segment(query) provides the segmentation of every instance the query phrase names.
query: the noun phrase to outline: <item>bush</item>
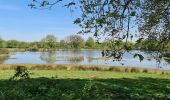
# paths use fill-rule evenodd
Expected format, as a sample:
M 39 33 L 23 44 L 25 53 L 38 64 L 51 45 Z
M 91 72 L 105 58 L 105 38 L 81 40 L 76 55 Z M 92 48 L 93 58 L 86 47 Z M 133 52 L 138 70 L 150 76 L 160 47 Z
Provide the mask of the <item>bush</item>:
M 148 73 L 148 70 L 146 69 L 143 70 L 144 73 Z
M 12 80 L 18 78 L 25 79 L 30 78 L 29 73 L 29 72 L 26 67 L 22 66 L 17 66 L 16 70 L 15 68 L 15 73 L 13 77 L 10 78 L 10 80 Z

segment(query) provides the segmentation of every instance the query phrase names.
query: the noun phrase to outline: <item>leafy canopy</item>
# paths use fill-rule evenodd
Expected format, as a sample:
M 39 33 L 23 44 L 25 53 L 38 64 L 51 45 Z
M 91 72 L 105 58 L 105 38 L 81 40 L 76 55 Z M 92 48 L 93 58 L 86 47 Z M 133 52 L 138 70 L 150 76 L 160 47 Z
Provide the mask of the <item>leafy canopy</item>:
M 60 4 L 60 2 L 66 2 L 65 7 L 71 8 L 75 11 L 77 9 L 81 11 L 81 16 L 74 21 L 74 23 L 80 26 L 82 30 L 78 33 L 92 33 L 99 39 L 102 37 L 109 37 L 112 42 L 116 44 L 118 44 L 122 41 L 126 42 L 124 46 L 123 47 L 118 49 L 113 47 L 114 48 L 111 48 L 116 54 L 109 53 L 111 54 L 109 56 L 117 55 L 120 56 L 118 52 L 122 51 L 123 50 L 128 50 L 127 42 L 133 38 L 135 35 L 138 40 L 137 42 L 139 42 L 143 39 L 152 40 L 158 41 L 160 46 L 158 46 L 157 50 L 160 51 L 164 50 L 166 46 L 166 42 L 170 40 L 170 0 L 68 0 L 52 0 L 54 1 L 46 0 L 33 0 L 31 1 L 33 2 L 28 5 L 32 8 L 49 9 L 50 9 L 57 4 Z M 134 30 L 139 34 L 132 34 Z

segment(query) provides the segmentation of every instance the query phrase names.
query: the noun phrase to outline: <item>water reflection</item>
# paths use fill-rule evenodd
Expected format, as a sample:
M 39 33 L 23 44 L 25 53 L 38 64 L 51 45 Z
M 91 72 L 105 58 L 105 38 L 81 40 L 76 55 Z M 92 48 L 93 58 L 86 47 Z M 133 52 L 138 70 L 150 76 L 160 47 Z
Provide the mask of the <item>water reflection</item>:
M 97 65 L 116 66 L 124 66 L 137 67 L 154 68 L 169 69 L 170 71 L 170 59 L 155 59 L 156 56 L 155 54 L 146 52 L 136 51 L 126 52 L 123 57 L 123 58 L 120 62 L 116 61 L 113 62 L 112 59 L 102 57 L 101 52 L 102 51 L 98 51 L 94 50 L 95 51 L 89 50 L 75 50 L 77 51 L 71 50 L 61 50 L 59 51 L 40 52 L 16 52 L 12 55 L 9 55 L 12 57 L 0 57 L 0 63 L 7 64 L 80 64 L 85 65 L 89 64 L 92 65 Z M 145 59 L 144 59 L 141 63 L 139 59 L 133 57 L 133 54 L 137 53 L 138 53 L 143 55 Z M 16 58 L 14 59 L 9 59 L 11 58 Z M 154 55 L 155 57 L 153 57 Z
M 65 60 L 72 63 L 80 63 L 84 61 L 84 57 L 82 56 L 67 56 L 69 57 L 65 57 Z
M 56 52 L 54 51 L 51 51 L 47 52 L 43 52 L 40 54 L 40 58 L 41 60 L 46 62 L 48 64 L 54 64 L 56 62 L 57 58 Z
M 91 63 L 94 59 L 93 58 L 95 57 L 95 53 L 92 51 L 90 51 L 86 53 L 87 57 L 88 63 Z
M 156 66 L 157 66 L 157 68 L 162 68 L 162 65 L 166 65 L 167 64 L 167 61 L 165 59 L 163 59 L 162 53 L 156 51 L 152 51 L 152 52 L 151 51 L 146 51 L 144 53 L 147 56 L 147 58 L 149 58 L 150 60 L 147 61 L 152 61 L 152 60 L 155 60 L 156 61 Z M 165 61 L 165 63 L 162 62 Z M 151 60 L 152 59 L 152 60 Z

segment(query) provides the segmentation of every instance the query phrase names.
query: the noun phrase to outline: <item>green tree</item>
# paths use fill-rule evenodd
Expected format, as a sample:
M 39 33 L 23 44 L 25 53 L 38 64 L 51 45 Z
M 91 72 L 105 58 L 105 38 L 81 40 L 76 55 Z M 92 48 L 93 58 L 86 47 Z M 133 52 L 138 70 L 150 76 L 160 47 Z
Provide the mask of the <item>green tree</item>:
M 4 40 L 0 40 L 0 48 L 4 48 L 5 46 L 5 41 Z
M 61 40 L 60 43 L 60 48 L 66 48 L 66 44 L 67 45 L 65 41 L 63 40 Z
M 7 45 L 6 43 L 7 47 L 8 48 L 17 48 L 19 44 L 20 43 L 16 40 L 11 40 L 7 41 Z
M 46 43 L 47 43 L 50 49 L 51 48 L 55 48 L 56 46 L 57 38 L 53 35 L 50 34 L 48 35 L 40 41 Z
M 19 42 L 18 44 L 18 48 L 29 48 L 29 43 L 27 42 Z
M 90 36 L 87 40 L 85 45 L 90 48 L 94 48 L 95 44 L 95 42 L 93 38 L 91 37 Z
M 77 35 L 71 35 L 65 38 L 66 43 L 68 43 L 71 47 L 72 48 L 76 48 L 77 49 L 85 47 L 84 46 L 84 40 L 81 36 Z

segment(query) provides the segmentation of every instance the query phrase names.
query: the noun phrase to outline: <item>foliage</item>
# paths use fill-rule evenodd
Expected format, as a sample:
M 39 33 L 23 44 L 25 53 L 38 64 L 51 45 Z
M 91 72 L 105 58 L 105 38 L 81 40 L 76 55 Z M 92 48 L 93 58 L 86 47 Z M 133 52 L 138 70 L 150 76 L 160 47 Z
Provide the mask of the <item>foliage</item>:
M 14 40 L 10 40 L 8 41 L 2 40 L 0 43 L 2 42 L 2 43 L 1 47 L 3 51 L 8 51 L 8 50 L 4 48 L 16 48 L 23 49 L 31 51 L 36 51 L 43 50 L 41 51 L 48 49 L 100 49 L 111 50 L 111 48 L 116 48 L 113 50 L 117 50 L 118 51 L 123 49 L 124 50 L 137 50 L 154 51 L 158 51 L 163 53 L 164 52 L 169 52 L 170 48 L 170 40 L 162 42 L 154 40 L 142 39 L 135 42 L 121 42 L 121 41 L 114 43 L 113 42 L 109 40 L 104 40 L 106 41 L 100 42 L 101 43 L 95 41 L 92 37 L 89 37 L 86 42 L 84 41 L 83 37 L 80 37 L 79 42 L 77 41 L 74 42 L 73 43 L 74 37 L 73 40 L 69 40 L 70 37 L 69 36 L 59 42 L 56 42 L 58 41 L 52 43 L 53 46 L 51 47 L 48 42 L 38 41 L 40 42 L 27 42 L 19 41 L 15 40 L 17 42 L 13 44 L 9 43 Z M 73 46 L 77 44 L 79 45 L 75 46 Z M 124 47 L 125 44 L 127 48 Z M 71 41 L 72 41 L 72 42 L 68 42 Z
M 81 36 L 77 35 L 71 35 L 65 38 L 65 42 L 69 44 L 72 48 L 76 48 L 77 49 L 85 47 L 84 46 L 84 40 Z
M 81 31 L 79 33 L 85 34 L 88 33 L 94 33 L 94 37 L 95 36 L 100 39 L 102 37 L 107 37 L 111 38 L 111 42 L 114 44 L 118 44 L 125 41 L 125 44 L 121 47 L 117 48 L 113 47 L 108 49 L 108 50 L 113 51 L 108 57 L 113 56 L 117 56 L 116 58 L 118 57 L 117 55 L 120 54 L 118 60 L 119 59 L 123 56 L 124 50 L 128 50 L 131 49 L 127 44 L 127 42 L 133 38 L 136 35 L 138 40 L 141 40 L 141 38 L 146 38 L 144 39 L 158 41 L 157 47 L 161 47 L 157 50 L 160 51 L 167 47 L 166 46 L 166 41 L 170 40 L 170 29 L 169 24 L 170 20 L 169 16 L 170 6 L 169 0 L 73 0 L 65 2 L 64 1 L 66 7 L 73 9 L 72 10 L 76 10 L 72 8 L 78 8 L 81 13 L 80 17 L 73 22 L 81 27 Z M 33 0 L 33 2 L 28 5 L 32 8 L 46 8 L 46 9 L 50 8 L 50 9 L 55 5 L 65 0 L 58 0 L 54 1 L 46 0 L 41 1 L 39 0 Z M 140 34 L 133 34 L 132 34 L 134 30 Z
M 38 51 L 38 48 L 36 44 L 33 45 L 27 49 L 30 51 Z
M 139 19 L 139 29 L 143 36 L 147 37 L 148 40 L 153 40 L 163 42 L 169 40 L 170 40 L 170 12 L 169 14 L 170 9 L 170 5 L 169 0 L 144 0 L 144 1 L 141 7 L 141 15 Z M 159 44 L 160 47 L 163 44 Z
M 90 36 L 87 40 L 85 45 L 88 47 L 93 48 L 95 46 L 95 42 L 93 38 L 91 37 Z
M 166 57 L 170 58 L 170 52 L 167 52 L 166 54 L 165 52 L 163 56 Z
M 134 45 L 136 49 L 144 50 L 149 51 L 153 51 L 166 52 L 170 50 L 170 41 L 169 40 L 167 41 L 162 42 L 154 40 L 149 39 L 151 40 L 146 39 L 145 40 L 141 40 L 143 41 L 138 42 Z
M 64 38 L 66 39 L 62 40 L 59 42 L 56 41 L 56 37 L 53 35 L 48 35 L 40 41 L 36 42 L 26 42 L 14 40 L 4 41 L 6 40 L 0 40 L 0 48 L 16 48 L 23 49 L 31 51 L 37 51 L 41 49 L 43 50 L 44 48 L 44 50 L 49 49 L 79 49 L 83 48 L 92 49 L 99 49 L 102 47 L 96 43 L 95 43 L 94 39 L 90 37 L 88 41 L 86 42 L 84 41 L 83 37 L 82 37 L 78 35 L 74 35 L 66 37 Z M 85 45 L 86 44 L 86 47 Z
M 5 46 L 4 42 L 6 41 L 0 39 L 0 48 L 4 48 Z
M 55 48 L 57 39 L 56 38 L 54 35 L 49 35 L 51 34 L 48 35 L 40 41 L 43 42 L 47 43 L 50 48 Z
M 17 42 L 19 41 L 15 40 L 11 40 L 7 41 L 7 47 L 10 48 L 17 48 L 18 47 L 18 43 Z
M 27 79 L 30 78 L 29 73 L 29 72 L 26 67 L 22 66 L 17 66 L 16 70 L 15 68 L 15 72 L 14 76 L 13 76 L 9 79 L 12 80 L 19 78 L 23 79 Z
M 60 47 L 62 48 L 66 48 L 66 44 L 67 45 L 65 41 L 63 40 L 61 40 L 60 43 Z
M 134 58 L 139 57 L 140 61 L 144 60 L 144 57 L 140 54 L 136 54 L 135 53 Z

